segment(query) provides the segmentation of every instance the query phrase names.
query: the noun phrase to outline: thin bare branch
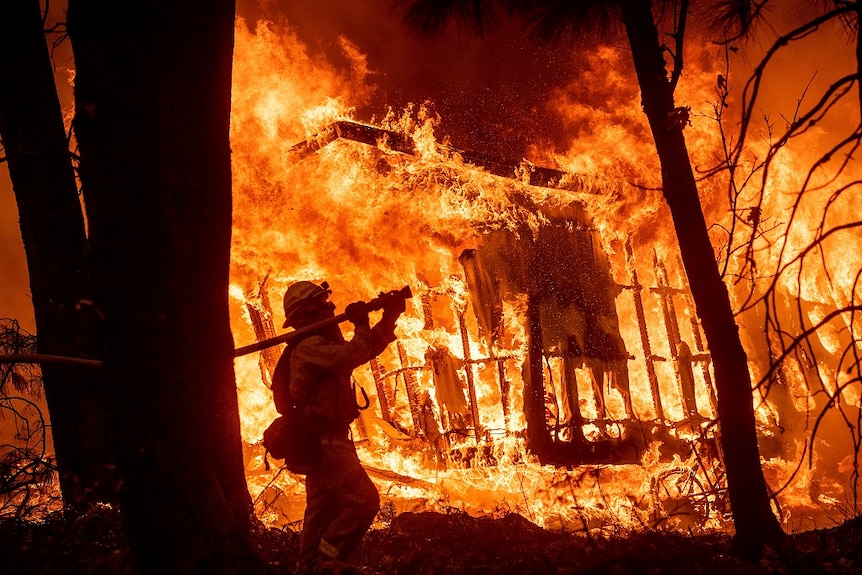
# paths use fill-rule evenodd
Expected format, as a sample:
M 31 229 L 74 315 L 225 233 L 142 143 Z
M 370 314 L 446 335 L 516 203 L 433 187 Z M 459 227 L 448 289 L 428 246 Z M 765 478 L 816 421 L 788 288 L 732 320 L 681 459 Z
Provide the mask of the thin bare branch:
M 766 68 L 778 51 L 792 42 L 803 38 L 814 32 L 822 25 L 834 19 L 838 19 L 854 10 L 854 6 L 847 5 L 838 7 L 798 27 L 790 32 L 779 37 L 767 51 L 765 55 L 754 71 L 743 89 L 743 112 L 737 149 L 733 156 L 737 156 L 741 151 L 740 147 L 745 140 L 753 115 L 754 108 Z

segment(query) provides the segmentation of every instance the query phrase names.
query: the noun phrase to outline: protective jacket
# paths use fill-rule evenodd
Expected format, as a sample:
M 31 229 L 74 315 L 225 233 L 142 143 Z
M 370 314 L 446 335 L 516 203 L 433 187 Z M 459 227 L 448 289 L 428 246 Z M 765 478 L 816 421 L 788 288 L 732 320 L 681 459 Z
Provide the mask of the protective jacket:
M 347 429 L 352 421 L 358 417 L 355 392 L 351 383 L 351 374 L 354 369 L 379 355 L 395 337 L 391 330 L 378 323 L 372 328 L 356 325 L 353 338 L 349 341 L 344 340 L 338 329 L 331 333 L 311 335 L 298 342 L 294 348 L 285 352 L 276 368 L 273 378 L 273 389 L 276 408 L 280 413 L 286 413 L 287 407 L 283 394 L 278 393 L 277 387 L 284 383 L 285 368 L 289 369 L 289 399 L 295 404 L 301 406 L 303 413 L 320 421 L 320 430 L 339 432 Z

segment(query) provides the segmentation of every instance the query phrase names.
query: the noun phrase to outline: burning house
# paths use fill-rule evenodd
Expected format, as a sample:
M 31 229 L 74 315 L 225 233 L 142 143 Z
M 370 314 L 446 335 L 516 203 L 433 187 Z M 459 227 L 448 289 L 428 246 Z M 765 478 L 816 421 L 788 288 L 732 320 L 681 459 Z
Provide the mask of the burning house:
M 288 17 L 280 23 L 235 21 L 230 118 L 231 190 L 227 187 L 227 11 L 218 38 L 221 66 L 203 65 L 201 77 L 220 78 L 218 106 L 207 111 L 173 72 L 193 69 L 194 57 L 165 68 L 129 43 L 131 61 L 146 63 L 138 82 L 133 65 L 118 86 L 98 82 L 100 66 L 82 67 L 81 86 L 105 87 L 118 102 L 76 98 L 83 128 L 96 126 L 80 165 L 96 176 L 93 199 L 94 286 L 108 304 L 81 299 L 121 339 L 105 347 L 103 359 L 69 358 L 128 378 L 111 397 L 119 475 L 121 509 L 133 547 L 147 558 L 166 550 L 181 564 L 216 565 L 224 540 L 228 557 L 254 549 L 271 534 L 248 535 L 246 494 L 266 527 L 299 528 L 305 505 L 305 481 L 274 462 L 260 442 L 276 414 L 270 383 L 284 346 L 254 346 L 279 336 L 282 293 L 295 281 L 328 282 L 336 309 L 406 285 L 412 293 L 388 349 L 352 373 L 359 414 L 350 435 L 383 503 L 375 526 L 393 527 L 383 538 L 397 543 L 396 514 L 429 511 L 517 520 L 480 534 L 495 542 L 493 553 L 534 528 L 607 535 L 672 528 L 695 534 L 725 532 L 769 518 L 766 492 L 784 532 L 810 530 L 858 517 L 862 436 L 862 306 L 862 230 L 858 209 L 862 178 L 857 157 L 862 131 L 846 119 L 858 117 L 858 65 L 822 89 L 811 76 L 789 115 L 763 100 L 793 97 L 782 79 L 744 82 L 730 64 L 751 66 L 760 55 L 735 45 L 707 46 L 701 30 L 683 35 L 688 3 L 662 13 L 674 26 L 670 91 L 661 83 L 661 51 L 651 50 L 649 79 L 668 105 L 656 115 L 630 64 L 641 50 L 584 41 L 561 67 L 558 52 L 504 67 L 506 80 L 470 93 L 461 82 L 486 82 L 475 61 L 458 60 L 447 95 L 459 148 L 444 136 L 433 103 L 409 105 L 390 78 L 432 85 L 413 70 L 423 62 L 386 44 L 386 21 L 366 2 L 314 6 L 310 35 L 325 21 L 353 27 L 327 46 L 306 47 Z M 129 112 L 143 101 L 145 117 L 163 121 L 127 153 L 99 159 L 101 135 L 133 141 Z M 154 36 L 157 55 L 210 33 L 169 24 Z M 235 358 L 232 381 L 224 295 L 228 209 L 232 206 L 229 302 Z M 421 522 L 407 540 L 442 549 L 454 538 L 436 538 L 451 522 Z M 372 82 L 387 75 L 350 38 L 377 33 L 371 49 L 386 52 L 390 76 L 379 90 Z M 744 520 L 737 490 L 753 486 L 763 508 Z M 116 565 L 129 547 L 111 523 L 107 539 L 122 546 L 98 566 Z M 803 546 L 839 548 L 842 531 L 803 539 Z M 816 47 L 818 71 L 850 52 Z M 285 10 L 303 3 L 256 2 L 250 13 Z M 141 266 L 125 265 L 142 244 L 157 247 Z M 492 107 L 472 106 L 474 99 L 506 84 Z M 56 476 L 50 456 L 34 476 L 39 486 Z M 514 135 L 517 144 L 483 147 L 463 144 Z M 219 158 L 218 178 L 200 178 L 207 158 Z M 731 515 L 724 455 L 733 474 L 735 517 Z M 781 36 L 766 58 L 782 58 L 790 36 Z M 662 127 L 675 139 L 672 161 L 663 152 Z M 21 554 L 34 557 L 33 530 L 27 528 Z M 172 125 L 178 111 L 194 109 L 195 122 Z M 204 206 L 207 190 L 218 190 L 219 210 Z M 53 545 L 51 563 L 69 558 L 65 545 Z M 216 382 L 218 392 L 199 401 L 201 386 Z M 799 43 L 824 22 L 791 33 Z M 427 552 L 410 553 L 407 570 L 421 564 Z M 238 477 L 240 427 L 246 484 Z M 673 190 L 684 180 L 686 201 L 681 207 Z M 717 373 L 721 388 L 722 426 L 718 425 Z M 45 508 L 64 502 L 48 489 Z M 134 334 L 161 345 L 138 348 Z M 846 3 L 833 14 L 859 16 Z M 767 549 L 769 563 L 789 547 Z M 528 51 L 507 37 L 508 52 Z M 710 351 L 697 312 L 710 328 Z M 762 106 L 764 133 L 753 126 Z M 45 419 L 37 428 L 48 445 Z M 676 230 L 687 255 L 683 267 Z M 677 179 L 669 164 L 685 167 Z M 122 194 L 104 194 L 127 182 Z M 687 281 L 699 294 L 696 308 Z
M 459 271 L 449 278 L 467 290 L 459 302 L 450 285 L 421 285 L 419 313 L 423 332 L 439 327 L 456 336 L 455 348 L 430 342 L 421 363 L 410 362 L 402 344 L 396 344 L 397 357 L 387 368 L 375 360 L 371 365 L 379 420 L 410 437 L 447 444 L 449 434 L 471 436 L 473 444 L 491 443 L 495 434 L 525 433 L 528 445 L 541 462 L 568 465 L 599 462 L 612 463 L 639 457 L 652 431 L 634 411 L 628 363 L 637 360 L 648 377 L 649 420 L 661 426 L 677 426 L 681 421 L 695 427 L 715 413 L 715 396 L 708 367 L 709 360 L 686 288 L 671 286 L 664 264 L 656 259 L 651 262 L 656 285 L 646 288 L 640 284 L 631 246 L 626 244 L 627 283 L 617 283 L 597 233 L 582 202 L 575 200 L 561 206 L 545 206 L 520 193 L 522 216 L 513 218 L 511 227 L 485 230 L 482 221 L 477 223 L 477 247 L 464 249 L 458 256 Z M 299 159 L 339 137 L 412 155 L 415 147 L 400 133 L 341 120 L 314 138 L 291 148 Z M 482 169 L 502 177 L 524 174 L 524 185 L 557 189 L 567 175 L 559 171 L 492 160 L 478 154 L 458 151 L 467 169 Z M 622 337 L 615 299 L 626 290 L 636 310 L 629 331 L 640 334 L 641 357 L 630 354 Z M 653 297 L 661 311 L 661 338 L 668 342 L 669 358 L 653 354 L 643 297 Z M 480 414 L 485 408 L 477 402 L 477 378 L 485 378 L 499 400 L 491 409 L 502 413 L 503 427 L 485 427 L 482 419 L 500 421 L 498 415 Z M 269 298 L 262 298 L 263 308 L 247 304 L 259 340 L 275 335 Z M 676 392 L 664 400 L 654 363 L 666 361 L 672 366 Z M 518 332 L 528 336 L 526 354 L 507 336 L 504 301 Z M 663 403 L 681 404 L 682 421 L 667 419 Z M 279 355 L 266 352 L 263 375 L 267 380 Z M 681 304 L 683 321 L 689 321 L 690 345 L 683 339 L 677 309 Z M 403 411 L 410 414 L 407 422 L 397 420 L 398 401 L 407 403 Z M 512 428 L 513 409 L 526 424 L 523 430 Z M 536 230 L 529 229 L 527 215 L 542 215 Z M 512 403 L 512 381 L 520 383 L 518 406 Z M 605 398 L 615 393 L 620 408 L 612 412 Z M 469 465 L 472 457 L 458 456 L 458 464 Z M 455 312 L 441 318 L 437 308 Z M 698 409 L 698 390 L 702 395 L 702 412 Z
M 581 131 L 562 153 L 532 153 L 556 168 L 502 160 L 498 154 L 458 149 L 434 133 L 439 119 L 424 106 L 411 106 L 365 124 L 355 121 L 347 102 L 368 100 L 367 69 L 354 47 L 345 46 L 352 65 L 339 73 L 311 56 L 291 34 L 259 22 L 253 34 L 241 24 L 237 28 L 231 136 L 234 186 L 234 216 L 231 277 L 232 328 L 237 348 L 274 336 L 283 318 L 279 303 L 286 286 L 297 280 L 329 281 L 337 308 L 407 285 L 413 293 L 391 346 L 375 361 L 355 372 L 359 405 L 367 405 L 352 432 L 362 460 L 380 490 L 386 508 L 394 512 L 456 509 L 479 515 L 516 511 L 543 527 L 574 530 L 677 526 L 726 530 L 730 524 L 722 457 L 717 447 L 716 402 L 711 359 L 688 288 L 667 206 L 658 191 L 656 154 L 642 145 L 645 127 L 636 86 L 603 81 L 619 65 L 620 53 L 599 49 L 585 87 L 614 102 L 595 109 L 560 92 L 556 110 Z M 860 256 L 836 245 L 817 267 L 793 262 L 816 228 L 800 216 L 792 226 L 777 217 L 793 208 L 793 186 L 806 186 L 805 172 L 789 160 L 771 167 L 778 176 L 756 199 L 736 195 L 735 202 L 760 201 L 764 211 L 729 211 L 725 183 L 703 182 L 701 200 L 732 297 L 755 388 L 754 402 L 764 473 L 780 504 L 785 527 L 820 526 L 832 507 L 856 493 L 846 482 L 855 465 L 835 428 L 809 444 L 812 416 L 830 402 L 857 407 L 860 396 L 836 366 L 851 356 L 858 320 L 835 311 L 852 301 Z M 302 519 L 303 481 L 268 463 L 258 442 L 276 414 L 267 382 L 281 349 L 271 348 L 236 358 L 247 479 L 259 516 L 270 525 L 287 525 Z M 709 101 L 715 86 L 715 71 L 688 66 L 680 100 Z M 685 134 L 693 154 L 711 154 L 717 145 L 705 114 L 694 114 Z M 826 186 L 800 200 L 799 208 L 819 221 L 832 193 Z M 830 320 L 808 346 L 788 347 L 786 338 L 824 320 Z M 774 289 L 768 312 L 749 303 L 765 289 Z M 735 275 L 741 269 L 757 270 L 759 277 Z M 613 158 L 601 155 L 608 149 L 624 150 Z
M 616 231 L 610 245 L 591 216 L 589 204 L 604 201 L 609 192 L 560 171 L 496 160 L 443 146 L 423 156 L 419 144 L 400 132 L 341 120 L 284 152 L 297 181 L 307 182 L 327 171 L 324 165 L 350 154 L 354 180 L 377 182 L 383 197 L 448 202 L 449 215 L 422 212 L 426 220 L 410 229 L 406 244 L 427 242 L 429 253 L 438 253 L 430 268 L 401 254 L 368 247 L 370 254 L 359 254 L 333 237 L 332 254 L 348 269 L 354 256 L 388 258 L 402 271 L 385 281 L 381 272 L 368 268 L 367 287 L 354 288 L 357 300 L 404 282 L 415 294 L 397 341 L 358 378 L 358 404 L 365 407 L 353 431 L 356 442 L 368 450 L 376 472 L 409 484 L 433 474 L 471 470 L 479 473 L 524 462 L 565 467 L 638 464 L 657 439 L 663 444 L 663 457 L 713 457 L 715 402 L 708 353 L 685 285 L 655 249 L 641 261 L 626 234 Z M 298 274 L 278 281 L 275 269 L 244 295 L 245 315 L 258 341 L 274 337 L 281 310 L 272 307 L 269 292 L 280 294 L 286 281 L 300 279 Z M 260 354 L 259 378 L 267 385 L 281 349 L 270 347 Z M 324 270 L 297 270 L 318 281 L 327 279 L 337 291 L 347 281 L 333 278 Z M 380 455 L 396 453 L 404 459 L 394 466 Z M 399 219 L 399 212 L 383 210 L 386 219 Z M 403 469 L 414 464 L 422 470 L 415 476 Z M 361 200 L 370 204 L 379 200 L 371 192 Z M 612 258 L 605 246 L 617 248 Z

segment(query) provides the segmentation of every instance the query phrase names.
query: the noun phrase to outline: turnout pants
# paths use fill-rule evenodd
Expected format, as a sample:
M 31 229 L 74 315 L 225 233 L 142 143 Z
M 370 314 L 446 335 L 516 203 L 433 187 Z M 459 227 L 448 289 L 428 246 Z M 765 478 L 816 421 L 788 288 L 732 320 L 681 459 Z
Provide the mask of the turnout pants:
M 362 467 L 349 433 L 324 435 L 321 442 L 325 458 L 315 471 L 306 475 L 306 506 L 298 560 L 298 566 L 307 566 L 319 559 L 346 559 L 356 548 L 374 520 L 380 508 L 379 495 L 376 488 Z

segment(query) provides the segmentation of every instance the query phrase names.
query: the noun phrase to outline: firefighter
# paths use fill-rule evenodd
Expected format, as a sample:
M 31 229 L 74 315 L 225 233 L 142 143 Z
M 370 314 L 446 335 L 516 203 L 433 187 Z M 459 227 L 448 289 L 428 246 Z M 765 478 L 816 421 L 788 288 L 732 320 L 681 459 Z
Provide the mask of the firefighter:
M 323 458 L 306 476 L 306 505 L 296 573 L 353 573 L 348 560 L 379 512 L 380 502 L 377 490 L 360 463 L 350 433 L 350 425 L 359 415 L 351 374 L 354 369 L 376 357 L 395 339 L 394 331 L 397 319 L 405 309 L 404 298 L 395 298 L 384 307 L 380 321 L 371 328 L 365 302 L 351 303 L 344 311 L 355 328 L 351 341 L 346 341 L 337 323 L 314 332 L 286 350 L 279 361 L 273 376 L 273 391 L 287 375 L 291 401 L 315 421 L 312 428 L 317 429 Z M 301 328 L 334 316 L 335 305 L 328 300 L 331 292 L 326 281 L 319 285 L 308 281 L 300 281 L 289 286 L 284 297 L 285 327 Z

